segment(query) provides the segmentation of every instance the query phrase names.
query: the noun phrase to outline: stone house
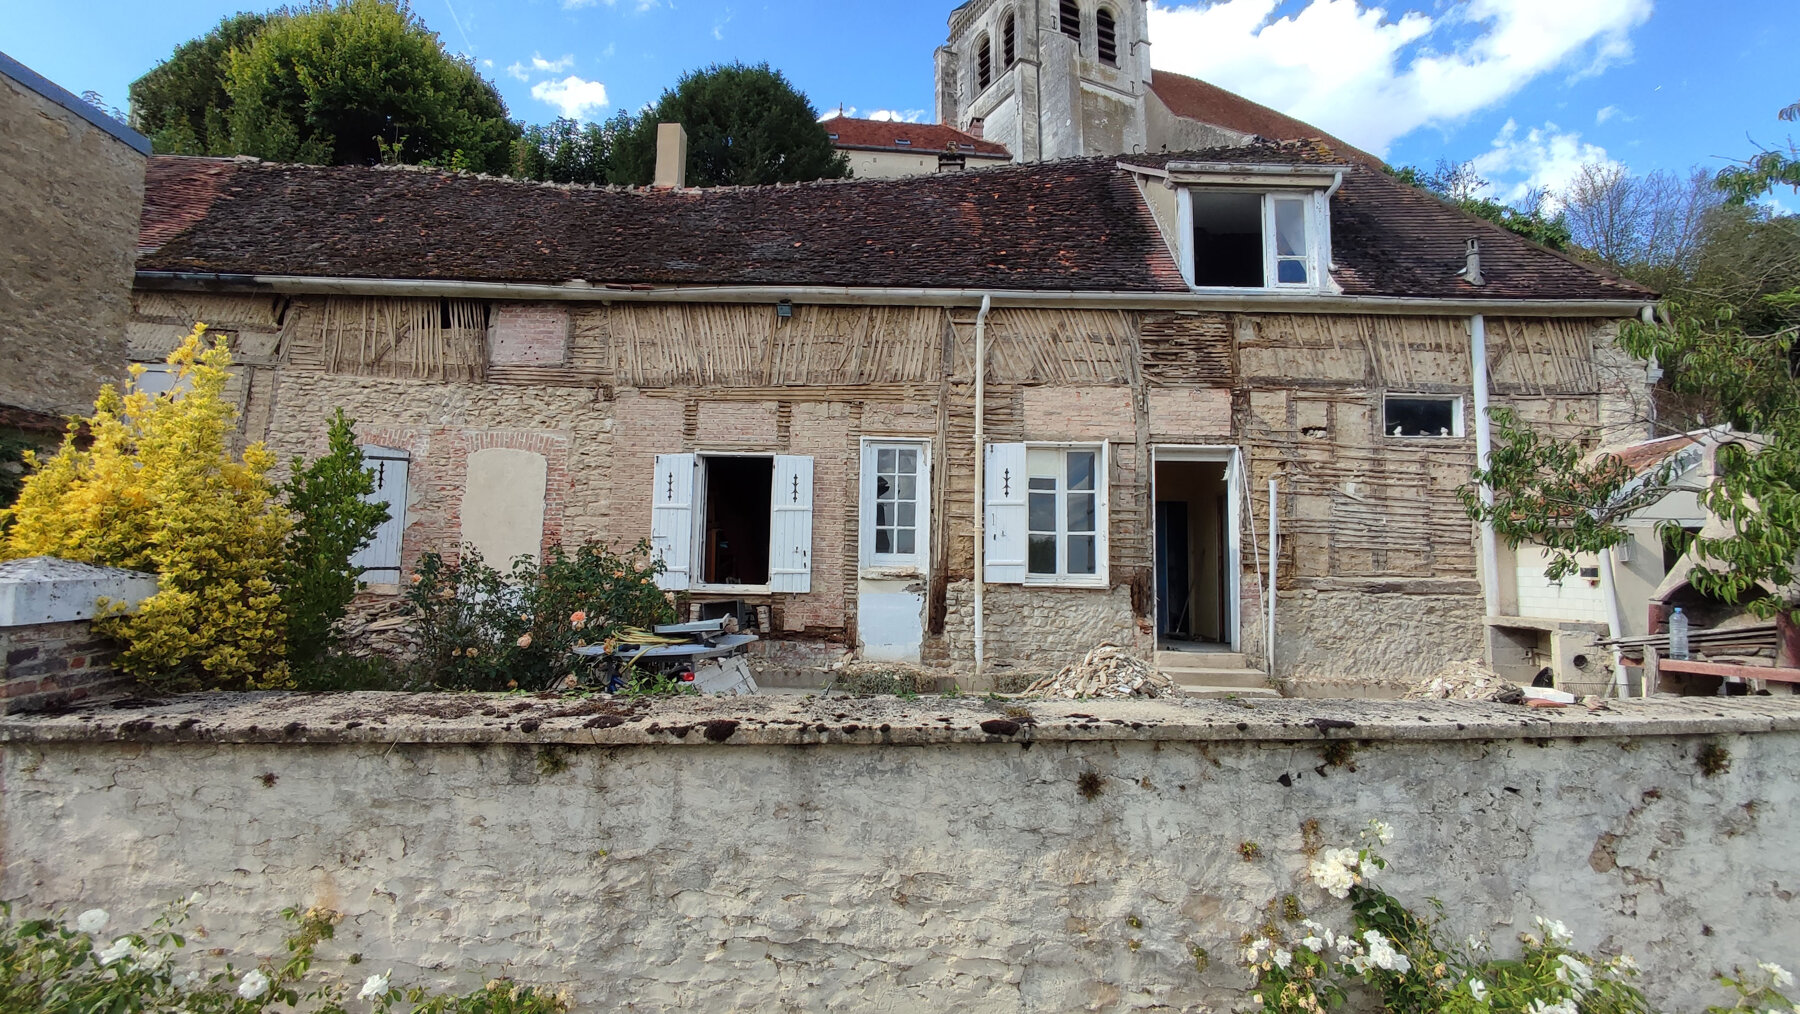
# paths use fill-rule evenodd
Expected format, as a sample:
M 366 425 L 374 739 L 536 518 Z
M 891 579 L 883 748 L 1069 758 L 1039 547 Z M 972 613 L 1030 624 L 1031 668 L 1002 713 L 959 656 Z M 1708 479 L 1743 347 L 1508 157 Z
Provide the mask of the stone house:
M 1318 142 L 1263 142 L 1175 155 L 1100 157 L 912 177 L 751 188 L 625 190 L 545 185 L 412 168 L 312 167 L 173 157 L 152 159 L 130 337 L 137 358 L 156 360 L 198 319 L 229 333 L 239 353 L 244 434 L 286 456 L 322 449 L 326 415 L 341 406 L 353 417 L 396 516 L 364 558 L 371 582 L 393 586 L 422 552 L 473 544 L 491 559 L 585 539 L 653 543 L 669 565 L 665 582 L 698 609 L 743 608 L 784 656 L 863 655 L 973 668 L 980 631 L 986 680 L 1064 662 L 1100 641 L 1201 643 L 1267 665 L 1268 585 L 1274 581 L 1275 674 L 1321 680 L 1416 674 L 1483 651 L 1483 544 L 1454 495 L 1474 464 L 1479 401 L 1507 402 L 1524 417 L 1612 442 L 1642 418 L 1646 372 L 1611 351 L 1615 321 L 1643 310 L 1652 295 L 1468 216 Z M 1269 574 L 1270 481 L 1279 541 Z
M 0 437 L 9 431 L 60 435 L 64 415 L 90 409 L 99 384 L 121 379 L 125 364 L 124 330 L 128 315 L 145 167 L 150 148 L 149 140 L 0 52 L 0 235 L 6 238 L 0 249 Z
M 972 134 L 937 124 L 908 123 L 837 115 L 822 121 L 832 145 L 847 156 L 854 179 L 887 178 L 997 166 L 1013 160 L 1005 147 Z

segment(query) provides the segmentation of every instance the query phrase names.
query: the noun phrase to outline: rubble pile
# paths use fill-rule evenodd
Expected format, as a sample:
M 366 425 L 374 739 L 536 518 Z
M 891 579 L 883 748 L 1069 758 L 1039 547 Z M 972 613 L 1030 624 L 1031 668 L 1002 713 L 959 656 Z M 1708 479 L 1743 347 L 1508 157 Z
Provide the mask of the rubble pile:
M 399 659 L 410 655 L 416 647 L 411 616 L 406 613 L 407 603 L 403 598 L 390 596 L 360 596 L 349 606 L 346 616 L 337 624 L 337 632 L 353 656 L 365 658 L 376 655 Z
M 1027 696 L 1077 698 L 1114 698 L 1176 696 L 1180 693 L 1174 681 L 1122 647 L 1110 643 L 1100 645 L 1088 653 L 1083 659 L 1029 685 L 1024 692 Z
M 1519 703 L 1525 698 L 1524 691 L 1479 660 L 1460 660 L 1447 663 L 1432 677 L 1415 685 L 1404 694 L 1402 700 L 1454 700 L 1491 701 L 1501 703 Z

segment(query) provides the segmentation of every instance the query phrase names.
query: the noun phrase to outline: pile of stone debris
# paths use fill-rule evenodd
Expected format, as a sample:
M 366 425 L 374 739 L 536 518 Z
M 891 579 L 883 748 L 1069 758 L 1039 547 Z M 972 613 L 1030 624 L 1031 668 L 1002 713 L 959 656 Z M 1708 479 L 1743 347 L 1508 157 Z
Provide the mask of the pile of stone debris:
M 1516 704 L 1525 701 L 1526 694 L 1522 688 L 1501 676 L 1490 667 L 1478 660 L 1460 660 L 1447 663 L 1438 673 L 1408 690 L 1402 697 L 1407 700 L 1454 700 L 1487 701 Z
M 1175 683 L 1148 663 L 1118 645 L 1107 643 L 1094 648 L 1080 662 L 1069 665 L 1057 673 L 1038 680 L 1026 688 L 1024 695 L 1071 698 L 1115 698 L 1172 696 L 1180 693 Z

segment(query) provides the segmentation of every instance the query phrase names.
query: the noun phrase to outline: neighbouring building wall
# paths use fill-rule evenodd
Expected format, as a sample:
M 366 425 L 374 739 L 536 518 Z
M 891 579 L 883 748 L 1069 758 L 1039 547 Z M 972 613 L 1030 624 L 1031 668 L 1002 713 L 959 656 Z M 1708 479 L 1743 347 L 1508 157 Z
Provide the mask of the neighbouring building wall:
M 844 150 L 855 179 L 892 178 L 933 174 L 941 171 L 939 153 L 931 151 L 911 152 Z M 969 170 L 1009 164 L 1010 160 L 1003 158 L 982 158 L 963 151 L 960 155 L 966 159 L 964 170 Z
M 0 387 L 0 406 L 53 416 L 90 410 L 101 383 L 121 381 L 125 368 L 124 331 L 128 313 L 149 142 L 123 126 L 96 123 L 105 116 L 0 54 L 0 237 Z
M 343 913 L 318 967 L 351 980 L 392 969 L 394 982 L 474 988 L 497 975 L 569 992 L 575 1010 L 1240 1010 L 1252 989 L 1240 942 L 1291 894 L 1307 914 L 1343 928 L 1349 913 L 1307 880 L 1308 847 L 1352 845 L 1372 817 L 1394 828 L 1377 883 L 1425 915 L 1441 899 L 1446 940 L 1484 933 L 1504 958 L 1539 916 L 1564 921 L 1584 952 L 1633 955 L 1658 1009 L 1692 1011 L 1727 999 L 1714 974 L 1800 956 L 1800 921 L 1789 845 L 1800 833 L 1800 714 L 1770 699 L 1620 706 L 1600 716 L 1533 717 L 1500 705 L 1330 703 L 1329 717 L 1355 724 L 1353 762 L 1330 767 L 1314 701 L 1261 704 L 1082 701 L 1031 705 L 1037 725 L 1024 727 L 981 700 L 655 703 L 515 701 L 493 708 L 471 695 L 356 695 L 237 698 L 216 695 L 174 706 L 0 722 L 0 896 L 22 916 L 105 907 L 117 934 L 148 925 L 169 901 L 198 891 L 182 967 L 281 958 L 282 908 L 320 906 Z

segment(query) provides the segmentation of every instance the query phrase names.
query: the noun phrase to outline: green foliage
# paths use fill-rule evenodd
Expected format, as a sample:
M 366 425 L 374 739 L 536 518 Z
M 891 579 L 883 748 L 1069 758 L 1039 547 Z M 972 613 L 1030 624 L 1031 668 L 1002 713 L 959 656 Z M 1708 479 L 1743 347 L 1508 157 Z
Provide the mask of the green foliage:
M 5 430 L 0 430 L 0 509 L 10 507 L 17 499 L 23 488 L 26 469 L 26 452 L 36 450 L 36 444 L 24 437 Z M 4 534 L 3 522 L 0 522 L 0 535 Z
M 532 125 L 526 126 L 521 137 L 513 142 L 510 175 L 517 178 L 563 183 L 602 185 L 610 181 L 613 164 L 613 152 L 618 134 L 632 127 L 630 115 L 622 112 L 605 124 L 583 123 L 568 118 L 558 118 L 544 126 Z
M 138 125 L 150 134 L 159 151 L 192 154 L 246 154 L 272 160 L 321 164 L 375 164 L 387 159 L 499 173 L 509 166 L 512 141 L 519 133 L 496 89 L 465 60 L 448 53 L 403 0 L 316 0 L 300 7 L 229 17 L 207 35 L 179 46 L 172 57 L 133 84 L 131 96 Z
M 365 467 L 351 422 L 339 408 L 328 423 L 328 452 L 309 464 L 296 455 L 292 462 L 292 475 L 282 489 L 295 523 L 288 539 L 282 597 L 287 616 L 288 659 L 296 669 L 313 664 L 332 647 L 332 626 L 343 617 L 359 586 L 359 571 L 352 563 L 352 557 L 369 543 L 389 515 L 386 505 L 365 501 L 376 489 L 375 474 Z
M 583 544 L 572 554 L 553 546 L 540 561 L 520 556 L 505 575 L 486 564 L 472 547 L 465 546 L 459 558 L 450 562 L 434 552 L 423 555 L 406 594 L 408 610 L 415 619 L 418 648 L 414 663 L 416 684 L 444 688 L 494 691 L 518 688 L 549 689 L 576 671 L 572 648 L 609 641 L 625 628 L 672 622 L 673 606 L 654 582 L 663 567 L 644 541 L 623 556 L 597 543 Z
M 1471 162 L 1454 163 L 1441 159 L 1433 170 L 1425 170 L 1415 166 L 1404 166 L 1390 171 L 1400 181 L 1430 192 L 1463 211 L 1493 223 L 1540 244 L 1559 251 L 1570 250 L 1572 235 L 1567 219 L 1550 209 L 1547 193 L 1533 193 L 1522 206 L 1508 205 L 1481 194 L 1489 182 L 1480 176 Z
M 1629 538 L 1621 522 L 1630 515 L 1661 500 L 1669 491 L 1674 469 L 1667 465 L 1637 483 L 1637 473 L 1616 456 L 1606 453 L 1590 456 L 1579 440 L 1551 437 L 1521 422 L 1510 408 L 1490 407 L 1494 439 L 1488 469 L 1475 468 L 1472 482 L 1457 490 L 1471 519 L 1493 524 L 1496 534 L 1514 548 L 1529 541 L 1550 550 L 1546 578 L 1555 582 L 1580 568 L 1579 556 L 1617 545 Z M 1482 503 L 1479 483 L 1493 488 L 1493 504 Z
M 177 974 L 177 958 L 187 941 L 179 931 L 195 899 L 176 903 L 145 932 L 121 935 L 103 948 L 97 938 L 111 917 L 97 909 L 83 913 L 74 929 L 55 916 L 17 920 L 10 905 L 0 902 L 0 1011 L 51 1014 L 151 1014 L 177 1010 L 197 1014 L 252 1014 L 298 1007 L 324 1014 L 347 1014 L 346 1001 L 377 1014 L 394 1014 L 401 1010 L 439 1014 L 559 1014 L 569 1008 L 563 998 L 503 980 L 494 980 L 467 994 L 433 994 L 420 987 L 394 989 L 386 973 L 369 976 L 352 1002 L 347 985 L 327 977 L 308 983 L 320 945 L 332 939 L 340 914 L 322 909 L 286 909 L 281 916 L 292 926 L 285 941 L 285 959 L 266 959 L 240 972 L 231 964 L 209 974 L 193 969 Z
M 810 101 L 767 63 L 754 66 L 732 63 L 689 72 L 650 109 L 637 118 L 615 118 L 612 182 L 645 186 L 653 181 L 655 164 L 657 124 L 677 121 L 685 127 L 689 141 L 687 181 L 690 186 L 750 185 L 846 178 L 849 174 L 847 157 L 835 150 Z
M 28 454 L 29 475 L 17 503 L 0 513 L 0 559 L 50 554 L 72 560 L 156 572 L 161 589 L 128 615 L 114 615 L 97 626 L 126 644 L 118 663 L 123 671 L 160 690 L 268 688 L 286 685 L 285 626 L 278 583 L 289 520 L 266 477 L 274 459 L 259 442 L 235 456 L 229 447 L 236 431 L 236 409 L 222 397 L 230 377 L 231 355 L 223 338 L 207 344 L 204 325 L 199 325 L 167 359 L 176 369 L 178 396 L 153 396 L 128 382 L 123 395 L 111 385 L 103 386 L 90 418 L 72 421 L 61 449 L 43 462 Z M 81 440 L 84 425 L 92 443 Z
M 268 23 L 272 15 L 244 12 L 225 17 L 207 34 L 179 45 L 170 57 L 130 85 L 129 95 L 133 125 L 152 140 L 154 150 L 160 154 L 219 155 L 234 153 L 225 116 L 232 103 L 226 89 L 226 75 L 231 51 L 246 48 Z

